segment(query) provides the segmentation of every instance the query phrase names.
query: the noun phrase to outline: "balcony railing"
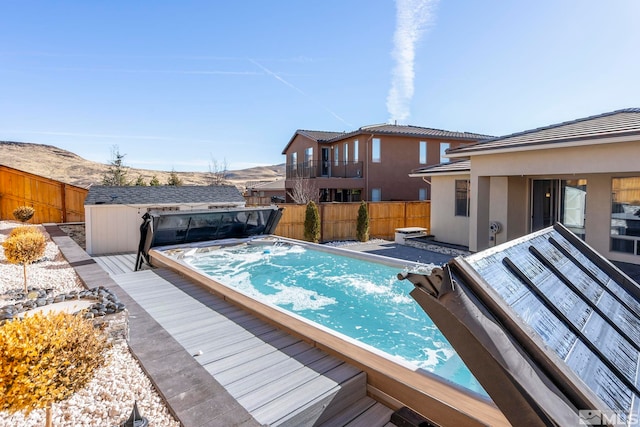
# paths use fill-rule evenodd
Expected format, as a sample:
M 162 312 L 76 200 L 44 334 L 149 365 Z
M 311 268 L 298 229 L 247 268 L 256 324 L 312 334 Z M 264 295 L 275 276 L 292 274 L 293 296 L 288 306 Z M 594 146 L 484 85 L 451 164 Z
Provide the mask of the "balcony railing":
M 334 178 L 359 178 L 363 176 L 363 162 L 340 162 L 318 161 L 312 161 L 294 164 L 287 164 L 286 169 L 286 179 L 303 178 L 317 178 L 321 177 Z

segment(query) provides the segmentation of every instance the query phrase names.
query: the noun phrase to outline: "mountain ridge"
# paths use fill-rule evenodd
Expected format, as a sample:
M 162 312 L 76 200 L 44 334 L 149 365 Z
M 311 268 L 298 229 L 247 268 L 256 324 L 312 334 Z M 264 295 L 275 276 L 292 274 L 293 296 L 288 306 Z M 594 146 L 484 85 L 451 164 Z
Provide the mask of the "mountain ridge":
M 0 165 L 23 171 L 84 188 L 94 185 L 101 185 L 103 176 L 108 173 L 110 165 L 85 159 L 74 153 L 52 145 L 12 141 L 0 141 Z M 243 189 L 250 183 L 272 181 L 284 178 L 285 164 L 263 166 L 237 170 L 229 170 L 226 175 L 228 183 Z M 127 178 L 134 183 L 139 175 L 148 184 L 154 175 L 161 184 L 166 184 L 173 171 L 161 171 L 148 169 L 134 168 L 126 166 L 126 159 L 122 159 L 127 171 Z M 212 172 L 184 172 L 174 171 L 182 181 L 184 185 L 209 185 L 212 180 Z

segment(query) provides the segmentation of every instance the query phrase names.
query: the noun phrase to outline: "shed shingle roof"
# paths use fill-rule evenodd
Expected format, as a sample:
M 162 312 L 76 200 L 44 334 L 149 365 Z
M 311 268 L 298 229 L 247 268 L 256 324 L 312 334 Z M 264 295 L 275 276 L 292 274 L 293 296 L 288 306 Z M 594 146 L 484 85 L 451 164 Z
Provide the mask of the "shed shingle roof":
M 549 144 L 586 142 L 590 140 L 615 137 L 640 136 L 640 108 L 628 108 L 602 114 L 574 120 L 482 141 L 447 150 L 447 154 L 453 157 L 467 156 L 471 154 L 482 153 L 497 150 L 503 150 L 544 147 Z
M 124 205 L 177 204 L 201 203 L 222 204 L 227 203 L 236 205 L 245 203 L 244 197 L 235 186 L 92 186 L 89 190 L 84 205 L 90 205 L 107 204 Z

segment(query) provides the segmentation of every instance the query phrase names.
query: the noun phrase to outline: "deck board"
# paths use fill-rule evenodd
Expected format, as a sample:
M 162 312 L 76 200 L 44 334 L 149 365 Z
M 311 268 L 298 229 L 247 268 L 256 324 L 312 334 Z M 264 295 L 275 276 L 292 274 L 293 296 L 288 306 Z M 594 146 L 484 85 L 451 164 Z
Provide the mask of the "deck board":
M 204 366 L 215 361 L 241 354 L 259 345 L 262 340 L 258 337 L 254 337 L 245 340 L 237 341 L 227 345 L 219 345 L 217 341 L 212 341 L 204 344 L 199 348 L 193 351 L 202 351 L 202 355 L 199 356 L 198 361 Z M 286 334 L 283 336 L 277 337 L 272 335 L 265 338 L 274 348 L 278 349 L 292 344 L 296 342 L 294 338 Z
M 326 421 L 327 427 L 332 426 L 344 426 L 353 420 L 354 413 L 358 417 L 370 410 L 377 402 L 373 399 L 367 396 L 358 400 L 355 404 L 351 406 L 349 413 L 341 413 L 333 417 Z M 362 426 L 365 427 L 370 427 L 368 426 Z
M 136 258 L 136 254 L 132 253 L 125 253 L 121 254 L 112 254 L 104 256 L 98 256 L 94 257 L 97 263 L 107 271 L 111 275 L 116 275 L 129 273 L 134 271 Z
M 288 386 L 286 390 L 279 390 L 283 393 L 278 394 L 277 384 L 272 385 L 272 389 L 246 395 L 237 400 L 244 407 L 260 422 L 268 424 L 274 424 L 283 417 L 298 411 L 302 408 L 318 405 L 322 406 L 324 402 L 333 400 L 340 392 L 340 388 L 336 382 L 324 376 L 317 376 L 310 380 L 304 379 L 298 387 L 292 388 Z M 345 374 L 344 363 L 330 371 L 335 374 L 339 372 Z M 365 373 L 360 373 L 363 377 Z M 362 379 L 366 385 L 366 380 Z M 346 379 L 354 377 L 346 377 Z
M 391 409 L 379 403 L 375 403 L 358 417 L 346 424 L 338 424 L 347 427 L 383 427 L 387 424 L 384 420 L 389 420 L 393 412 Z M 378 423 L 373 423 L 374 420 L 378 420 Z
M 181 345 L 244 407 L 261 423 L 268 424 L 285 419 L 292 413 L 303 411 L 302 407 L 318 404 L 338 392 L 340 382 L 348 381 L 360 371 L 261 320 L 249 313 L 200 288 L 185 277 L 162 269 L 123 273 L 114 273 L 119 263 L 115 262 L 111 264 L 111 277 Z
M 208 371 L 213 373 L 215 378 L 223 385 L 228 384 L 243 378 L 257 374 L 273 365 L 289 360 L 293 357 L 309 349 L 309 345 L 301 341 L 285 348 L 290 349 L 290 354 L 285 354 L 281 349 L 277 349 L 272 346 L 260 346 L 249 351 L 226 358 L 205 366 Z
M 308 359 L 305 365 L 293 359 L 289 359 L 273 365 L 249 377 L 246 377 L 225 385 L 225 388 L 234 394 L 234 396 L 240 397 L 263 387 L 273 382 L 286 381 L 288 376 L 295 375 L 297 371 L 302 369 L 307 366 L 313 369 L 314 363 L 319 361 L 328 356 L 319 351 L 308 350 L 312 353 L 313 359 Z

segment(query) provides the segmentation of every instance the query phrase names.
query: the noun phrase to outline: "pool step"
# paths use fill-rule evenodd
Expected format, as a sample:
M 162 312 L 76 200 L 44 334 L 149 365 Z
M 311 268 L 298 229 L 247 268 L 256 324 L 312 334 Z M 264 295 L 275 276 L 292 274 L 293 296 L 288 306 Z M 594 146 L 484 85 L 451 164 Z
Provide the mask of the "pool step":
M 324 420 L 328 419 L 356 402 L 366 388 L 366 374 L 358 371 L 349 365 L 343 364 L 295 389 L 290 390 L 267 404 L 255 410 L 248 409 L 256 420 L 264 425 L 286 427 L 322 425 Z
M 319 425 L 325 427 L 340 427 L 344 426 L 355 427 L 390 427 L 395 426 L 390 421 L 393 410 L 381 404 L 366 395 L 356 402 Z
M 259 424 L 266 426 L 385 426 L 390 420 L 392 410 L 366 397 L 367 381 L 366 374 L 355 367 L 263 321 L 199 287 L 187 278 L 169 270 L 157 269 L 114 275 L 114 280 L 146 310 L 239 403 L 244 407 Z

